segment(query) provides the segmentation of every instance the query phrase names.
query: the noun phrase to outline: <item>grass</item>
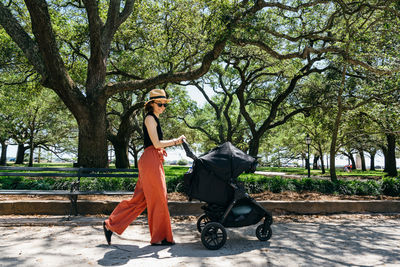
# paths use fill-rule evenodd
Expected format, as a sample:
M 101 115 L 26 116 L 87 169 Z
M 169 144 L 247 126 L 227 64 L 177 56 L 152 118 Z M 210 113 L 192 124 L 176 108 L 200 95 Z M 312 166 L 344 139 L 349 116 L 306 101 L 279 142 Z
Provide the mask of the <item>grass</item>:
M 185 166 L 164 166 L 165 173 L 166 177 L 181 176 L 185 174 L 188 170 L 189 168 Z

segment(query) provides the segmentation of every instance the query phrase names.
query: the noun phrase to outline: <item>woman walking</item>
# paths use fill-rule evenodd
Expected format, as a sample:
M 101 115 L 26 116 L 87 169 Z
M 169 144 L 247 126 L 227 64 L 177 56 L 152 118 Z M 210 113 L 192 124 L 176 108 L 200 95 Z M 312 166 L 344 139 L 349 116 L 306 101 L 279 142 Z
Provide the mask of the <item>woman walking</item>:
M 182 143 L 185 136 L 182 135 L 178 138 L 170 140 L 163 140 L 163 134 L 159 120 L 159 117 L 164 111 L 171 99 L 167 99 L 165 91 L 161 89 L 153 89 L 150 93 L 150 98 L 145 104 L 145 109 L 146 113 L 143 124 L 144 140 L 144 152 L 138 161 L 139 176 L 133 196 L 130 200 L 125 200 L 118 204 L 108 219 L 103 222 L 103 229 L 108 244 L 111 245 L 111 237 L 114 232 L 121 235 L 128 226 L 147 208 L 148 221 L 151 237 L 150 245 L 171 245 L 175 244 L 172 233 L 167 200 L 167 194 L 163 164 L 164 158 L 167 155 L 164 148 Z

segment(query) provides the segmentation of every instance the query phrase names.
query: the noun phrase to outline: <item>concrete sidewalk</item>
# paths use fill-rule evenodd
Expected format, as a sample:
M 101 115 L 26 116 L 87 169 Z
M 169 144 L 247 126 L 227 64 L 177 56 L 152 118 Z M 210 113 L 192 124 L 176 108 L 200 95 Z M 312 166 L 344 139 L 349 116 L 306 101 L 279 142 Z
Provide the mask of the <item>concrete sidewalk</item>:
M 308 217 L 304 216 L 297 220 L 281 220 L 277 217 L 277 223 L 273 224 L 273 236 L 268 242 L 259 242 L 254 233 L 256 225 L 242 228 L 227 228 L 228 239 L 224 247 L 216 251 L 207 250 L 202 244 L 195 224 L 197 220 L 174 220 L 173 229 L 177 245 L 170 247 L 157 247 L 149 246 L 149 235 L 146 219 L 142 216 L 120 236 L 113 235 L 113 246 L 106 245 L 101 224 L 103 217 L 78 217 L 71 222 L 65 221 L 62 217 L 24 218 L 2 217 L 4 226 L 8 220 L 9 225 L 18 221 L 23 225 L 35 224 L 40 226 L 17 226 L 0 227 L 0 236 L 2 241 L 0 247 L 0 266 L 8 267 L 15 266 L 153 266 L 161 267 L 170 266 L 242 266 L 369 266 L 400 266 L 400 221 L 399 216 L 356 217 L 347 215 L 343 217 L 331 217 L 317 216 L 312 220 L 303 219 Z M 52 226 L 51 220 L 58 223 Z

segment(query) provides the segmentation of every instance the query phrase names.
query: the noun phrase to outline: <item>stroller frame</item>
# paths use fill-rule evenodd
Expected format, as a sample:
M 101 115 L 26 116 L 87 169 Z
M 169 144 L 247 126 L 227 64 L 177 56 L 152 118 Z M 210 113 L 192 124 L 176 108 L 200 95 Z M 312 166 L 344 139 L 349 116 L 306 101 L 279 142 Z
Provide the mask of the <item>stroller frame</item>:
M 271 226 L 273 222 L 272 214 L 266 210 L 256 201 L 246 193 L 243 186 L 239 183 L 234 183 L 232 178 L 230 179 L 229 186 L 233 188 L 233 198 L 227 206 L 221 206 L 217 204 L 206 202 L 206 205 L 202 206 L 204 213 L 197 219 L 197 229 L 201 234 L 201 241 L 205 247 L 211 250 L 217 250 L 224 246 L 227 238 L 225 227 L 240 227 L 257 224 L 264 218 L 264 222 L 259 225 L 256 230 L 256 237 L 261 241 L 266 241 L 270 239 L 272 235 L 272 231 Z M 187 143 L 184 141 L 183 146 L 186 152 L 187 156 L 195 160 L 197 158 L 191 151 Z M 239 210 L 244 207 L 244 214 L 240 214 L 240 211 L 235 214 L 234 209 Z
M 227 208 L 211 206 L 208 202 L 201 208 L 206 212 L 198 218 L 197 225 L 197 229 L 201 235 L 201 241 L 205 247 L 211 250 L 216 250 L 224 246 L 227 237 L 225 228 L 236 227 L 241 227 L 256 224 L 264 218 L 264 222 L 258 226 L 255 233 L 257 238 L 261 241 L 266 241 L 270 239 L 272 235 L 272 231 L 271 226 L 273 222 L 272 214 L 266 210 L 256 201 L 246 193 L 243 189 L 233 184 L 230 185 L 235 188 L 234 198 Z M 254 223 L 243 225 L 237 225 L 235 226 L 229 225 L 228 218 L 232 213 L 232 210 L 236 204 L 244 200 L 265 212 L 262 217 Z

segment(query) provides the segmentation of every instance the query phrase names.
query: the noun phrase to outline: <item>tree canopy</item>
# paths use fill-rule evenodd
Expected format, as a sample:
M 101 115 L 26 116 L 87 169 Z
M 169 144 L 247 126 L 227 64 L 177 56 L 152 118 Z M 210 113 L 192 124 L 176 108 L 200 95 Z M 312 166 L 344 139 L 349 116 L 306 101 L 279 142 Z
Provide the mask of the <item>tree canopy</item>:
M 0 61 L 1 86 L 9 90 L 17 85 L 38 84 L 53 91 L 76 120 L 78 131 L 78 166 L 106 167 L 108 163 L 108 142 L 112 143 L 121 160 L 121 167 L 129 165 L 127 161 L 128 147 L 137 155 L 140 145 L 131 141 L 141 137 L 141 106 L 151 88 L 164 88 L 180 103 L 169 111 L 167 128 L 172 137 L 178 128 L 190 136 L 197 136 L 206 149 L 225 141 L 231 141 L 254 156 L 265 150 L 266 136 L 279 133 L 284 124 L 298 122 L 303 130 L 315 137 L 315 148 L 322 159 L 329 141 L 330 164 L 334 165 L 335 156 L 349 139 L 348 129 L 361 126 L 351 119 L 365 117 L 381 129 L 386 138 L 380 149 L 389 151 L 392 166 L 399 123 L 388 114 L 396 114 L 399 100 L 395 96 L 398 92 L 397 75 L 399 68 L 399 36 L 400 3 L 394 0 L 354 1 L 320 0 L 298 1 L 233 0 L 219 1 L 185 0 L 171 1 L 163 0 L 149 1 L 119 0 L 101 1 L 85 0 L 81 1 L 41 0 L 28 1 L 14 0 L 1 0 L 0 5 L 0 37 L 2 43 Z M 185 100 L 184 88 L 200 91 L 209 103 L 200 109 L 193 103 Z M 385 110 L 378 119 L 369 110 Z M 5 122 L 0 138 L 7 139 L 7 126 Z M 205 87 L 212 88 L 214 96 L 207 95 Z M 379 121 L 387 116 L 389 125 Z M 16 89 L 15 95 L 22 98 L 23 94 Z M 313 128 L 309 123 L 316 123 L 319 127 Z

